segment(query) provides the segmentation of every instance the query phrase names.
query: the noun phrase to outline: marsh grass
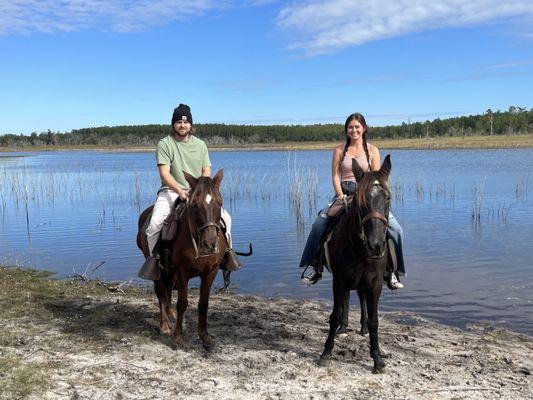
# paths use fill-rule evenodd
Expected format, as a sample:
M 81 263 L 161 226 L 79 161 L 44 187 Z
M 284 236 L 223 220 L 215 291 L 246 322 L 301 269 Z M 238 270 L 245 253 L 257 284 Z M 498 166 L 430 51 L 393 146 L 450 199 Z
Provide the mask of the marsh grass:
M 527 199 L 528 193 L 528 186 L 530 177 L 531 176 L 527 175 L 525 176 L 519 177 L 515 185 L 515 196 L 519 199 Z
M 53 280 L 51 272 L 0 266 L 0 399 L 40 398 L 40 394 L 50 386 L 57 372 L 68 368 L 64 360 L 60 363 L 54 361 L 42 362 L 40 351 L 47 348 L 61 348 L 65 354 L 95 350 L 106 355 L 110 347 L 125 347 L 124 337 L 133 335 L 144 340 L 151 340 L 157 336 L 157 324 L 150 321 L 157 319 L 157 308 L 147 311 L 144 306 L 139 307 L 129 304 L 124 304 L 122 300 L 151 302 L 152 294 L 142 287 L 126 287 L 123 294 L 112 293 L 94 281 L 82 281 L 71 279 Z M 100 265 L 87 267 L 92 270 Z

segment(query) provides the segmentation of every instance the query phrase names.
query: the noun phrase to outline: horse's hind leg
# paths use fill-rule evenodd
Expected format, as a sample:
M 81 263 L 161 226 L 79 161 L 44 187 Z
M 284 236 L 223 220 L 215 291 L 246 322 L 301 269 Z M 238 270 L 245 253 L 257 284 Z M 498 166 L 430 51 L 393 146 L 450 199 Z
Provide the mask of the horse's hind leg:
M 165 281 L 166 297 L 167 301 L 166 306 L 167 304 L 167 311 L 166 309 L 167 315 L 168 317 L 174 319 L 175 321 L 177 317 L 176 313 L 172 307 L 172 290 L 174 286 L 173 278 L 172 280 L 171 276 L 167 277 Z
M 179 275 L 177 280 L 178 290 L 177 313 L 177 318 L 173 333 L 173 341 L 176 347 L 183 347 L 184 343 L 183 330 L 183 317 L 188 305 L 188 295 L 187 291 L 188 287 L 188 280 L 183 276 Z
M 218 269 L 216 269 L 205 276 L 201 277 L 200 293 L 200 297 L 198 305 L 199 318 L 198 321 L 198 332 L 201 339 L 203 343 L 204 348 L 208 351 L 212 350 L 214 346 L 214 338 L 208 334 L 207 329 L 207 315 L 209 299 L 210 292 L 212 284 L 216 276 Z
M 378 313 L 378 304 L 381 291 L 381 283 L 374 285 L 371 289 L 366 291 L 366 295 L 368 315 L 368 324 L 370 340 L 370 354 L 374 362 L 373 372 L 376 373 L 380 372 L 386 367 L 379 348 L 378 331 L 379 322 Z
M 361 316 L 360 320 L 361 328 L 359 333 L 362 337 L 363 336 L 369 333 L 368 326 L 368 317 L 367 306 L 366 297 L 365 293 L 361 290 L 357 290 L 358 295 L 360 302 L 360 308 Z
M 167 293 L 165 282 L 161 279 L 154 282 L 154 288 L 156 295 L 158 299 L 160 311 L 160 331 L 162 334 L 166 334 L 170 333 L 170 328 L 168 315 L 168 311 L 169 307 Z
M 344 299 L 342 309 L 342 320 L 341 324 L 336 333 L 337 336 L 346 336 L 348 332 L 349 309 L 350 290 L 349 289 L 345 291 Z
M 342 316 L 342 305 L 344 300 L 345 294 L 345 289 L 339 284 L 337 283 L 334 277 L 333 287 L 334 299 L 334 303 L 333 310 L 330 316 L 330 327 L 328 336 L 325 345 L 324 351 L 320 357 L 319 364 L 321 366 L 327 366 L 330 361 L 331 355 L 334 345 L 335 334 L 337 329 L 340 324 Z

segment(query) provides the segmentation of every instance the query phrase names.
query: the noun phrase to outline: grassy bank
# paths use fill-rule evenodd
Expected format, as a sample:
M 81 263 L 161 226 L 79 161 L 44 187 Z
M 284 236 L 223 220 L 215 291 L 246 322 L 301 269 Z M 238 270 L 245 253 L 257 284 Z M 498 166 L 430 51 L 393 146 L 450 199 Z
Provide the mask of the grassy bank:
M 444 137 L 430 138 L 369 140 L 374 144 L 383 149 L 409 149 L 424 150 L 453 149 L 484 149 L 507 148 L 533 148 L 533 134 L 526 135 L 469 136 L 461 137 Z M 338 142 L 286 142 L 284 143 L 264 143 L 233 145 L 210 145 L 209 147 L 212 151 L 239 150 L 318 150 L 331 149 L 340 143 Z M 84 145 L 86 146 L 41 146 L 18 148 L 4 148 L 0 147 L 0 151 L 6 152 L 21 151 L 61 151 L 84 150 L 130 152 L 140 152 L 153 151 L 156 147 L 143 147 L 122 145 L 112 146 Z

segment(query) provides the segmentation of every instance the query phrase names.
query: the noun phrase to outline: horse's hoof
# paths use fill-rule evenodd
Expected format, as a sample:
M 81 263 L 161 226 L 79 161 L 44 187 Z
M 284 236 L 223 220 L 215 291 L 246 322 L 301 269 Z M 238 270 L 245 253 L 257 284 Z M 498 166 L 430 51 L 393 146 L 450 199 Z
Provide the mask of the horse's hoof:
M 176 349 L 180 349 L 184 347 L 185 343 L 185 341 L 183 337 L 174 337 L 173 342 L 175 350 Z
M 330 365 L 331 363 L 331 359 L 328 357 L 320 357 L 319 362 L 318 360 L 318 365 L 322 367 L 326 367 Z
M 203 346 L 206 352 L 211 353 L 215 348 L 216 343 L 214 339 L 210 338 L 206 340 L 203 340 Z
M 362 336 L 364 336 L 368 334 L 369 333 L 368 329 L 362 329 L 359 331 L 359 335 Z
M 385 363 L 381 360 L 379 360 L 374 362 L 374 367 L 372 372 L 375 374 L 378 374 L 383 373 L 385 368 Z
M 161 334 L 165 335 L 170 334 L 171 331 L 169 326 L 167 324 L 160 326 L 160 334 Z

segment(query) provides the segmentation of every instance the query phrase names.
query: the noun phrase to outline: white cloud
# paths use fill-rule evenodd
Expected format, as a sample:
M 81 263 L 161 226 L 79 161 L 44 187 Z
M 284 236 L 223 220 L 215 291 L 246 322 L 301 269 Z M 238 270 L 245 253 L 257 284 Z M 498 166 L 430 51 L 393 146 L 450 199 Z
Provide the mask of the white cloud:
M 140 31 L 169 23 L 175 20 L 181 20 L 201 15 L 210 10 L 224 8 L 228 2 L 224 0 L 0 0 L 0 34 L 45 32 L 45 33 L 78 31 L 89 28 L 121 32 Z
M 289 49 L 302 51 L 310 55 L 329 53 L 345 48 L 377 40 L 404 35 L 429 29 L 465 26 L 533 16 L 533 1 L 529 0 L 431 0 L 325 0 L 319 1 L 314 0 L 285 7 L 279 13 L 277 22 L 280 27 L 293 33 L 300 38 L 290 45 Z

